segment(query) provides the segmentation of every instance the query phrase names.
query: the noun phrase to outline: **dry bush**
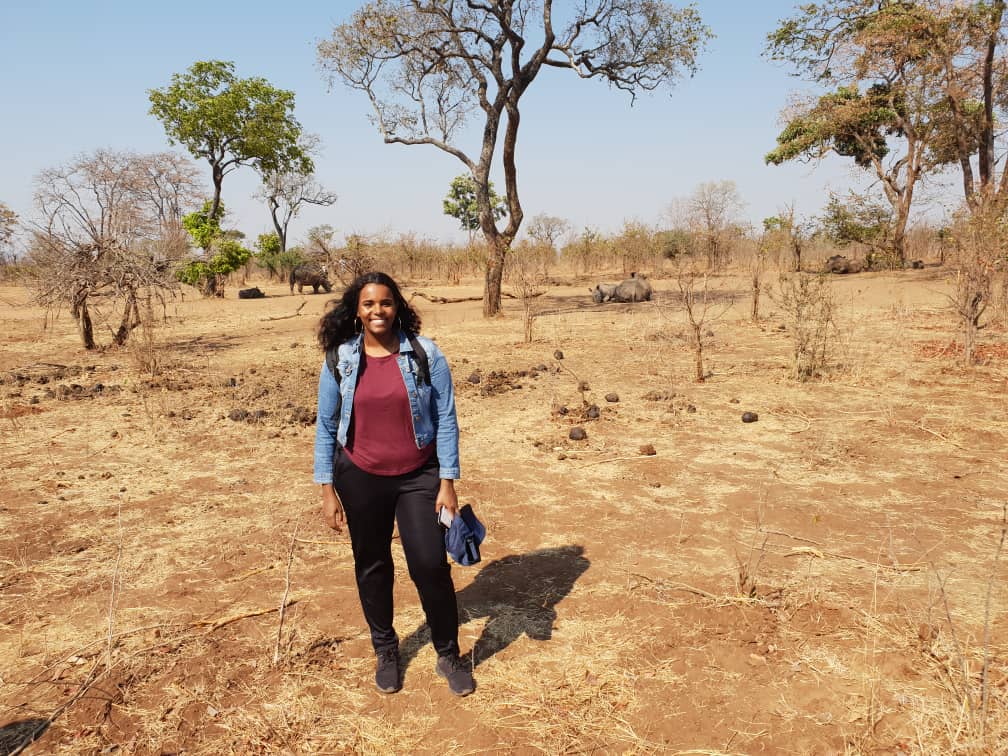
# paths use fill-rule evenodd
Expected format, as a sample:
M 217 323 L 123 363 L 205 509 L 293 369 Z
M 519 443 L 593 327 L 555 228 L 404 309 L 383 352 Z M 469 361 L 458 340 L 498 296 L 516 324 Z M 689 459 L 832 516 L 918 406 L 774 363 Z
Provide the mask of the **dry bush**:
M 539 244 L 524 242 L 513 247 L 506 261 L 505 274 L 506 279 L 513 288 L 522 305 L 523 311 L 524 339 L 527 344 L 533 341 L 533 327 L 536 314 L 535 307 L 536 300 L 544 291 L 546 275 L 543 271 L 542 258 L 544 254 L 552 254 L 552 248 Z
M 805 381 L 818 375 L 829 365 L 832 354 L 832 343 L 837 334 L 835 317 L 837 304 L 829 277 L 822 275 L 811 276 L 800 273 L 788 274 L 781 272 L 777 288 L 772 297 L 784 314 L 789 334 L 793 340 L 792 359 L 792 375 L 796 380 Z
M 707 376 L 704 366 L 704 353 L 712 338 L 711 324 L 721 318 L 732 305 L 732 299 L 726 295 L 717 284 L 710 271 L 702 262 L 695 259 L 680 259 L 678 263 L 675 275 L 676 284 L 680 294 L 680 304 L 686 317 L 689 328 L 689 342 L 694 353 L 695 367 L 695 381 L 704 382 Z
M 1002 214 L 992 210 L 980 210 L 968 216 L 960 215 L 952 230 L 952 257 L 954 268 L 952 279 L 953 290 L 949 297 L 950 304 L 958 320 L 963 340 L 962 356 L 964 364 L 973 365 L 978 333 L 986 326 L 982 319 L 993 299 L 997 265 L 1004 261 L 1008 244 L 1008 227 Z

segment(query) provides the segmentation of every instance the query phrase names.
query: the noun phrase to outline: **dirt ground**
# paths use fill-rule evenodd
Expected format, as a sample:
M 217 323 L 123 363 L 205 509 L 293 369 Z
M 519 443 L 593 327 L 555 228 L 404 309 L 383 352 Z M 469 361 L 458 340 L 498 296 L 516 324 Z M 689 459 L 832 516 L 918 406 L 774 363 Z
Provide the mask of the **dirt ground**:
M 966 370 L 955 363 L 955 327 L 944 296 L 946 271 L 929 269 L 835 278 L 840 327 L 829 372 L 802 384 L 789 378 L 790 333 L 770 300 L 761 324 L 750 324 L 743 278 L 726 275 L 716 285 L 737 304 L 710 327 L 706 383 L 697 383 L 672 280 L 655 279 L 656 303 L 592 305 L 585 277 L 561 276 L 542 298 L 533 343 L 523 343 L 520 307 L 509 299 L 502 318 L 482 319 L 478 302 L 435 304 L 415 298 L 427 334 L 449 355 L 457 390 L 463 477 L 458 490 L 489 527 L 480 566 L 453 569 L 460 602 L 462 648 L 475 662 L 476 694 L 456 700 L 433 670 L 435 655 L 398 546 L 397 623 L 407 667 L 403 691 L 386 697 L 373 687 L 373 660 L 354 585 L 349 543 L 323 526 L 311 473 L 319 353 L 313 332 L 327 295 L 291 295 L 283 284 L 258 282 L 266 299 L 209 301 L 190 295 L 167 304 L 166 319 L 122 349 L 85 353 L 66 314 L 48 323 L 21 288 L 0 286 L 0 751 L 16 752 L 29 733 L 42 732 L 28 752 L 90 754 L 411 753 L 1008 753 L 1008 555 L 997 555 L 1008 491 L 1008 351 L 1003 327 L 981 332 L 981 364 Z M 478 281 L 454 287 L 408 280 L 403 289 L 453 297 L 479 295 Z M 569 440 L 576 424 L 588 438 Z

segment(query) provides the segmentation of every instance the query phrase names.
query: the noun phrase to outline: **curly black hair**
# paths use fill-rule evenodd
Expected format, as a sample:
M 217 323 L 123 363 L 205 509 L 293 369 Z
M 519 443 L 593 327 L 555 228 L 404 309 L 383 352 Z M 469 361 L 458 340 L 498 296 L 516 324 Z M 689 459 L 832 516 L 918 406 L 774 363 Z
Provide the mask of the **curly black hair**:
M 421 321 L 419 314 L 407 303 L 395 281 L 384 272 L 372 271 L 359 276 L 346 288 L 340 297 L 330 301 L 318 327 L 318 340 L 323 352 L 336 347 L 355 336 L 360 331 L 356 326 L 358 305 L 361 291 L 366 285 L 373 284 L 384 285 L 390 289 L 396 304 L 399 328 L 409 337 L 420 333 Z

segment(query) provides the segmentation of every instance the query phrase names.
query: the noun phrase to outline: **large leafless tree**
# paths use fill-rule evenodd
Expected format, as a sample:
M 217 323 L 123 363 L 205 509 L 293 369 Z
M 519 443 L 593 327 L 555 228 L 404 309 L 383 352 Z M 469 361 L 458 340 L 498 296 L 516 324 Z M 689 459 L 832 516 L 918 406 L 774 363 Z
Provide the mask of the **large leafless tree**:
M 332 206 L 337 200 L 337 194 L 327 191 L 312 175 L 291 171 L 269 174 L 263 177 L 263 183 L 258 196 L 265 201 L 269 209 L 274 228 L 279 239 L 281 254 L 287 250 L 289 224 L 305 205 Z
M 95 324 L 119 312 L 118 326 L 112 329 L 112 344 L 123 345 L 140 321 L 140 303 L 147 295 L 160 297 L 179 286 L 174 277 L 174 264 L 187 250 L 189 243 L 179 220 L 184 208 L 196 202 L 192 164 L 166 153 L 151 155 L 99 150 L 69 164 L 43 171 L 36 179 L 35 202 L 40 219 L 33 223 L 28 260 L 32 286 L 39 303 L 53 310 L 67 305 L 78 327 L 83 347 L 96 349 Z
M 517 148 L 521 119 L 520 100 L 545 67 L 565 69 L 582 78 L 597 78 L 633 95 L 673 83 L 685 72 L 695 72 L 698 54 L 711 35 L 694 6 L 678 9 L 661 0 L 583 0 L 556 10 L 551 0 L 371 0 L 318 45 L 319 63 L 330 78 L 367 94 L 374 111 L 374 119 L 386 143 L 434 146 L 457 158 L 468 168 L 476 183 L 481 229 L 488 243 L 483 308 L 486 317 L 499 313 L 504 259 L 524 220 L 518 189 Z M 499 153 L 508 212 L 499 229 L 493 214 L 489 191 L 490 173 Z M 477 151 L 465 150 L 460 142 L 471 116 L 480 122 Z

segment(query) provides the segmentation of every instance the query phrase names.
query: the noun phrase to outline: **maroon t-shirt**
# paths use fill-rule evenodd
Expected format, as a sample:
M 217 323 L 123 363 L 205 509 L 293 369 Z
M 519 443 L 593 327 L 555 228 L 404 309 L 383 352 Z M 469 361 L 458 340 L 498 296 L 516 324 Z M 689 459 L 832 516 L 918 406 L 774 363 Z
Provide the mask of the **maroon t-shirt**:
M 371 474 L 387 476 L 401 475 L 417 469 L 429 460 L 435 448 L 433 441 L 421 449 L 417 448 L 412 422 L 411 411 L 405 384 L 395 354 L 382 357 L 367 357 L 362 353 L 352 415 L 352 424 L 345 450 L 353 464 Z

